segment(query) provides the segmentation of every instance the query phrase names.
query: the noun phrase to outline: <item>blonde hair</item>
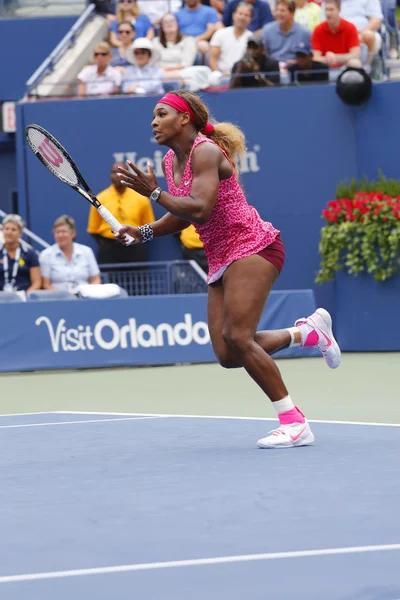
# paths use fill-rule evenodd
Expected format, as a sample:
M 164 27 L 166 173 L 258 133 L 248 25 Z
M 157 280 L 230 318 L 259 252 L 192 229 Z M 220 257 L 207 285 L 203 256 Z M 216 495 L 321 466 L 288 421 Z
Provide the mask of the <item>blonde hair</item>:
M 236 174 L 238 174 L 238 170 L 236 161 L 237 155 L 243 153 L 246 149 L 246 143 L 244 134 L 239 127 L 230 122 L 213 122 L 214 130 L 207 136 L 219 146 L 226 154 L 234 167 Z M 180 91 L 168 92 L 178 96 L 185 100 L 193 112 L 195 119 L 194 125 L 199 132 L 208 124 L 210 118 L 208 109 L 199 96 L 191 92 L 178 90 Z
M 57 228 L 61 226 L 67 226 L 72 231 L 70 232 L 76 233 L 76 225 L 75 220 L 71 217 L 67 215 L 61 215 L 61 216 L 57 218 L 53 225 L 53 232 Z
M 109 43 L 104 41 L 100 41 L 96 46 L 93 52 L 93 60 L 94 62 L 95 58 L 94 54 L 99 51 L 102 52 L 107 53 L 110 57 L 112 54 L 111 47 Z
M 120 6 L 120 2 L 117 9 L 116 17 L 117 23 L 119 26 L 124 20 L 126 21 L 127 20 L 125 15 L 127 11 L 122 11 L 121 7 Z M 131 8 L 130 13 L 135 17 L 139 16 L 140 12 L 141 12 L 139 7 L 136 1 L 135 1 L 131 3 Z

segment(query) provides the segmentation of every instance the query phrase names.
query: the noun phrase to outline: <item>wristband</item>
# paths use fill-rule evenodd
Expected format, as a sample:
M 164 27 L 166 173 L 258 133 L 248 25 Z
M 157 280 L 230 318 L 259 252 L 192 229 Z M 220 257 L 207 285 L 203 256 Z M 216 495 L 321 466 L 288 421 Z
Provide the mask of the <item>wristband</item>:
M 138 227 L 141 233 L 141 243 L 145 243 L 150 241 L 153 240 L 154 235 L 153 230 L 150 224 L 146 224 Z

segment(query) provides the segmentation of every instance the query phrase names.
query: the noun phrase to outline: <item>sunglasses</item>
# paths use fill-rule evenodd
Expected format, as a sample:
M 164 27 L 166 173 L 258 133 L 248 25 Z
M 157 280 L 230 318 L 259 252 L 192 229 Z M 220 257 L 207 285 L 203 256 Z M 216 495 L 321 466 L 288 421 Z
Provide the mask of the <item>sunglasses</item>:
M 121 4 L 125 2 L 128 3 L 132 3 L 135 1 L 133 0 L 119 0 L 119 4 L 120 2 Z
M 145 54 L 149 52 L 148 50 L 142 50 L 138 49 L 140 50 L 134 50 L 134 55 L 141 55 Z
M 102 56 L 104 57 L 110 55 L 107 53 L 101 52 L 98 52 L 94 53 L 95 58 L 96 57 L 98 56 Z
M 118 33 L 121 34 L 129 34 L 134 32 L 130 30 L 129 30 L 118 30 Z

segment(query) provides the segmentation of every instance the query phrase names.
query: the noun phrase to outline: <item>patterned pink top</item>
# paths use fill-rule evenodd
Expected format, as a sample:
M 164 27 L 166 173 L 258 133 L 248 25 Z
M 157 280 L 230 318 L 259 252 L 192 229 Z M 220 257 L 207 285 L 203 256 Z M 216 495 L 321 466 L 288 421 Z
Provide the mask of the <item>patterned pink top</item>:
M 272 243 L 279 233 L 271 224 L 262 220 L 255 208 L 249 205 L 240 186 L 235 173 L 231 177 L 220 182 L 216 203 L 207 222 L 203 224 L 194 224 L 203 244 L 209 266 L 208 283 L 212 283 L 220 278 L 224 270 L 233 261 L 258 253 Z M 168 191 L 175 196 L 189 196 L 194 175 L 191 166 L 192 152 L 197 145 L 204 142 L 216 143 L 206 137 L 199 135 L 195 140 L 185 168 L 180 186 L 176 187 L 174 181 L 173 166 L 174 154 L 173 150 L 169 150 L 165 157 L 165 168 Z

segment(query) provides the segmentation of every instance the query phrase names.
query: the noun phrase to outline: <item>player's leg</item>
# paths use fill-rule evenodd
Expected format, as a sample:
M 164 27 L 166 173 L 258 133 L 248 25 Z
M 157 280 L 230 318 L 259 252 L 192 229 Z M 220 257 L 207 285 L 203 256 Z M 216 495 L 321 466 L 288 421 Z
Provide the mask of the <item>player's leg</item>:
M 224 293 L 222 283 L 222 278 L 219 281 L 208 286 L 208 327 L 214 352 L 220 365 L 225 368 L 240 368 L 243 366 L 234 355 L 222 338 Z
M 276 267 L 260 256 L 254 255 L 232 263 L 225 272 L 223 278 L 223 302 L 222 337 L 230 352 L 271 400 L 279 416 L 281 426 L 270 435 L 259 442 L 259 447 L 286 447 L 309 444 L 313 441 L 314 437 L 304 416 L 294 405 L 276 364 L 255 339 L 256 329 L 270 291 L 278 275 Z M 289 342 L 291 335 L 289 331 L 283 330 L 279 332 L 267 332 L 279 347 Z
M 329 313 L 319 308 L 314 314 L 307 318 L 304 317 L 295 322 L 295 326 L 286 329 L 255 332 L 254 341 L 268 354 L 273 354 L 278 351 L 292 346 L 315 347 L 320 350 L 330 368 L 336 368 L 340 363 L 340 351 L 332 332 L 332 324 Z M 208 287 L 208 325 L 214 352 L 220 364 L 225 368 L 239 368 L 243 366 L 223 339 L 224 292 L 221 279 Z M 266 288 L 266 299 L 278 275 L 278 271 L 271 265 L 272 275 Z M 258 318 L 260 318 L 266 301 L 260 303 L 261 311 Z

